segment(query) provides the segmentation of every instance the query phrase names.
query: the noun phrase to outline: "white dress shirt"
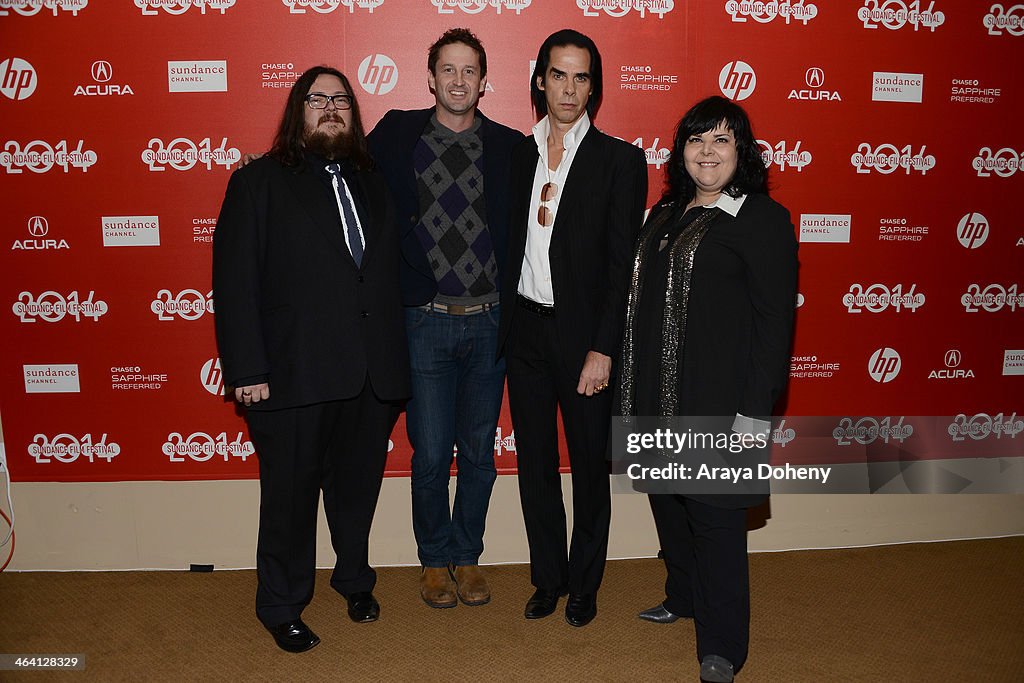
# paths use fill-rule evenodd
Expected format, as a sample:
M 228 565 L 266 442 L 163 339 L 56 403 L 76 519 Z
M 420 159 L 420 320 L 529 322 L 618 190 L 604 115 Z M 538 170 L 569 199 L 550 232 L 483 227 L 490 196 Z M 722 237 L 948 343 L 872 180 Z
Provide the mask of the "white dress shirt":
M 540 155 L 536 167 L 529 212 L 525 253 L 517 292 L 539 304 L 554 305 L 554 298 L 549 257 L 549 251 L 554 224 L 566 180 L 580 143 L 592 125 L 585 111 L 582 116 L 563 137 L 563 154 L 557 167 L 552 171 L 548 162 L 547 141 L 550 130 L 549 117 L 545 117 L 533 127 L 533 135 Z M 557 186 L 556 197 L 544 204 L 552 214 L 552 225 L 545 227 L 538 220 L 538 212 L 541 206 L 540 198 L 543 187 L 549 181 Z
M 734 198 L 723 192 L 719 196 L 714 202 L 703 206 L 706 208 L 718 208 L 734 217 L 737 216 L 747 196 L 744 194 L 737 198 Z

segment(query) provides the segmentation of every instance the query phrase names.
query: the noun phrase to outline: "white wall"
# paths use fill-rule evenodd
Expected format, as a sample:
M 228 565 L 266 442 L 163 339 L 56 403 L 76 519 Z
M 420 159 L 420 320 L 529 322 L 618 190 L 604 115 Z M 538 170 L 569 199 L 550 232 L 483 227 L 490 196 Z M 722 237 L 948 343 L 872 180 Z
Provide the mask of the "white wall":
M 13 494 L 16 513 L 17 548 L 10 569 L 182 569 L 193 563 L 229 568 L 253 567 L 257 528 L 258 484 L 254 481 L 200 482 L 14 483 Z M 1024 534 L 1024 495 L 778 495 L 771 499 L 769 519 L 750 533 L 750 550 L 760 551 Z M 385 480 L 371 539 L 371 562 L 376 565 L 417 564 L 410 519 L 409 479 L 391 478 Z M 515 476 L 501 476 L 495 488 L 488 523 L 484 563 L 523 562 L 528 558 Z M 613 522 L 609 555 L 613 558 L 653 556 L 658 547 L 645 495 L 618 494 L 613 497 Z M 321 515 L 318 565 L 333 566 L 333 555 Z M 567 475 L 563 477 L 566 501 L 570 500 Z

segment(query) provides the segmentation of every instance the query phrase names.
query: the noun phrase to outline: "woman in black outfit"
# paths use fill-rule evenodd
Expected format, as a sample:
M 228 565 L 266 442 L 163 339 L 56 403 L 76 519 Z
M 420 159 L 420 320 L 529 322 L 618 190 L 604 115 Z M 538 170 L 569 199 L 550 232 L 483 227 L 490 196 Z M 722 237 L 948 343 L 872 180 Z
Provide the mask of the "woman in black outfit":
M 797 275 L 797 246 L 788 210 L 768 197 L 765 169 L 747 115 L 739 105 L 721 97 L 710 97 L 693 106 L 680 121 L 668 165 L 668 188 L 644 225 L 635 255 L 624 342 L 620 394 L 622 416 L 705 416 L 713 422 L 729 416 L 725 429 L 742 434 L 768 434 L 773 405 L 787 382 Z M 668 573 L 664 603 L 640 613 L 640 618 L 662 624 L 691 616 L 695 622 L 702 681 L 729 682 L 746 661 L 749 636 L 749 587 L 746 542 L 746 509 L 763 502 L 767 494 L 715 495 L 698 493 L 658 493 L 649 496 Z

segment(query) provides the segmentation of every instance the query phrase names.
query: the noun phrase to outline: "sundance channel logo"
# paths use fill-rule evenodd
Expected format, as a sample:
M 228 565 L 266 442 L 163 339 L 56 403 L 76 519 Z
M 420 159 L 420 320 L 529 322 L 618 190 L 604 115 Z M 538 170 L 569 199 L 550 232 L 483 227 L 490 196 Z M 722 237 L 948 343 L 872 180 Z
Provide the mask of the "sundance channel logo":
M 848 214 L 800 214 L 799 241 L 803 243 L 850 243 L 852 216 Z
M 1004 354 L 1002 372 L 1002 376 L 1024 376 L 1024 349 L 1016 350 L 1004 350 Z
M 158 216 L 103 216 L 101 220 L 103 247 L 160 246 L 160 225 Z
M 872 101 L 921 103 L 923 96 L 923 74 L 888 72 L 873 72 L 872 85 Z
M 228 91 L 227 74 L 227 60 L 214 60 L 196 61 L 167 61 L 168 92 L 224 92 Z
M 25 390 L 27 394 L 46 393 L 80 393 L 79 370 L 78 364 L 41 364 L 39 365 L 23 365 L 23 371 Z

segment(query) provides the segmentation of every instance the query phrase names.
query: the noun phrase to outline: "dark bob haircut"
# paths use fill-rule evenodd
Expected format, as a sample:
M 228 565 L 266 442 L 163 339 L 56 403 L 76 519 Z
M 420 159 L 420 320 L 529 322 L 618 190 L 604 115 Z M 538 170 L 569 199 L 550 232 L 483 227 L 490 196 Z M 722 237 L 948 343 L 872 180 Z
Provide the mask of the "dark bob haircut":
M 345 89 L 352 97 L 351 115 L 353 139 L 349 160 L 360 170 L 370 170 L 374 166 L 372 158 L 369 154 L 361 117 L 358 101 L 348 79 L 339 70 L 326 66 L 316 66 L 305 71 L 294 84 L 288 96 L 281 121 L 269 154 L 284 165 L 293 168 L 299 168 L 303 161 L 303 138 L 305 126 L 304 114 L 305 98 L 317 77 L 324 74 L 333 75 L 341 81 Z
M 436 75 L 435 71 L 441 48 L 447 45 L 461 43 L 471 48 L 477 53 L 481 79 L 487 75 L 487 59 L 483 45 L 476 35 L 466 28 L 452 28 L 447 31 L 431 45 L 428 51 L 428 60 L 427 64 L 429 72 Z
M 733 197 L 754 193 L 768 194 L 767 172 L 747 114 L 739 105 L 721 96 L 711 96 L 697 103 L 685 114 L 677 127 L 672 151 L 667 164 L 667 189 L 660 202 L 679 201 L 684 205 L 690 202 L 696 194 L 696 186 L 685 167 L 684 148 L 689 137 L 713 130 L 721 123 L 734 135 L 737 152 L 737 167 L 733 178 L 722 191 Z
M 603 90 L 602 83 L 602 63 L 600 54 L 593 40 L 580 32 L 570 29 L 563 29 L 549 36 L 540 47 L 531 81 L 531 93 L 534 107 L 539 117 L 547 115 L 547 106 L 544 91 L 537 86 L 538 77 L 543 78 L 549 67 L 551 50 L 555 47 L 563 47 L 572 46 L 587 50 L 590 55 L 590 69 L 591 93 L 587 103 L 587 113 L 592 119 L 600 105 Z

